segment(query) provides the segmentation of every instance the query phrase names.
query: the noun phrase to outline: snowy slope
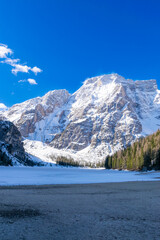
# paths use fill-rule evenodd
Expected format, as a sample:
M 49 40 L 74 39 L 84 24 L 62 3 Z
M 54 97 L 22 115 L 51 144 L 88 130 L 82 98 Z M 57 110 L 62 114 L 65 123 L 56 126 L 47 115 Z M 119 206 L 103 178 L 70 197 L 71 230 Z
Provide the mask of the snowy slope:
M 4 116 L 11 121 L 17 126 L 21 133 L 27 140 L 25 140 L 25 149 L 30 153 L 48 161 L 53 161 L 51 155 L 57 156 L 62 155 L 70 156 L 77 160 L 82 161 L 95 162 L 104 160 L 105 156 L 113 153 L 117 150 L 130 144 L 140 137 L 153 133 L 160 127 L 160 92 L 157 88 L 156 80 L 152 80 L 134 81 L 130 79 L 126 79 L 117 74 L 109 74 L 88 79 L 84 82 L 81 88 L 71 95 L 65 90 L 57 90 L 49 92 L 44 96 L 29 100 L 23 103 L 17 104 L 4 113 Z M 47 146 L 45 143 L 51 143 Z

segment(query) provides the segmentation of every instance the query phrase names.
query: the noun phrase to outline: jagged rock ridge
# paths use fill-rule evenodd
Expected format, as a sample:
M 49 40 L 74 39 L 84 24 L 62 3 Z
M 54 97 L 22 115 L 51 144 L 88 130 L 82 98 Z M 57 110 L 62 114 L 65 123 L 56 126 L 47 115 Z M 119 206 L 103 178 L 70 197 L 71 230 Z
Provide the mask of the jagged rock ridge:
M 59 90 L 51 91 L 43 97 L 32 99 L 20 104 L 15 105 L 5 112 L 4 116 L 14 122 L 24 137 L 32 140 L 36 140 L 44 142 L 49 142 L 52 147 L 74 153 L 84 158 L 87 156 L 87 161 L 94 161 L 94 159 L 101 159 L 121 148 L 132 143 L 138 138 L 149 134 L 157 130 L 160 125 L 160 92 L 157 88 L 156 80 L 135 81 L 121 77 L 117 74 L 109 74 L 88 79 L 84 83 L 80 89 L 71 95 L 65 90 Z
M 62 126 L 55 126 L 54 121 L 55 123 L 56 114 L 57 110 L 59 110 L 68 99 L 71 95 L 65 90 L 55 90 L 48 92 L 45 96 L 32 99 L 31 99 L 19 104 L 17 104 L 13 106 L 4 114 L 6 118 L 13 122 L 18 128 L 21 133 L 23 137 L 29 137 L 33 139 L 39 139 L 42 141 L 46 142 L 53 138 L 51 134 L 56 133 L 61 130 L 57 129 L 61 127 Z M 44 118 L 48 120 L 48 122 L 46 121 L 43 123 Z

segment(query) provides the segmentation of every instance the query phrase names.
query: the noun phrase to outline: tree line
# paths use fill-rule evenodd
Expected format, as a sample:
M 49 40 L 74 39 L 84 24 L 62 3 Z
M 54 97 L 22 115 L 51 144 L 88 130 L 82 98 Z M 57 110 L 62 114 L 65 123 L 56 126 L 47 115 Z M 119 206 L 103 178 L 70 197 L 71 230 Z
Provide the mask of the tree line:
M 160 170 L 160 130 L 158 130 L 155 133 L 144 138 L 138 139 L 140 140 L 136 142 L 129 146 L 125 149 L 117 151 L 116 153 L 111 156 L 107 156 L 105 162 L 105 168 L 110 169 L 116 169 L 123 170 L 121 169 L 134 170 L 152 170 L 152 169 L 156 170 Z

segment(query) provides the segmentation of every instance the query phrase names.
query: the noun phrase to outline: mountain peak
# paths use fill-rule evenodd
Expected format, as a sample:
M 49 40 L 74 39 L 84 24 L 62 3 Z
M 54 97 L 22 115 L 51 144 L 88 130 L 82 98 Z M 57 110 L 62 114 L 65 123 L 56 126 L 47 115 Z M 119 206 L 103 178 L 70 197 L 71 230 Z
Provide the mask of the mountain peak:
M 124 86 L 129 85 L 133 85 L 137 88 L 143 88 L 150 91 L 154 91 L 158 89 L 156 80 L 155 79 L 143 80 L 138 80 L 126 79 L 120 75 L 116 73 L 111 73 L 113 74 L 107 74 L 90 78 L 86 79 L 84 82 L 83 86 L 88 88 L 89 87 L 93 85 L 97 86 L 110 84 L 113 83 L 118 84 L 122 84 Z
M 99 76 L 94 77 L 86 79 L 84 82 L 84 85 L 93 84 L 97 82 L 97 81 L 101 82 L 100 81 L 105 84 L 113 82 L 117 82 L 126 81 L 123 77 L 116 73 L 112 73 L 114 74 L 106 74 Z

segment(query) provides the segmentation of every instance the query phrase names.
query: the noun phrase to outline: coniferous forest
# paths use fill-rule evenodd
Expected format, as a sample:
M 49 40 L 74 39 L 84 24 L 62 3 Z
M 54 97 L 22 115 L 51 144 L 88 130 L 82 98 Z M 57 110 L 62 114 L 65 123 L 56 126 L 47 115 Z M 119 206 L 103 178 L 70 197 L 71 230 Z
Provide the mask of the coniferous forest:
M 138 141 L 134 143 L 130 146 L 123 150 L 120 150 L 113 155 L 111 156 L 107 156 L 105 164 L 105 167 L 108 169 L 113 168 L 111 169 L 116 169 L 123 170 L 121 169 L 134 170 L 152 170 L 152 169 L 156 170 L 160 170 L 160 130 L 157 131 L 157 132 L 144 138 L 142 138 Z

